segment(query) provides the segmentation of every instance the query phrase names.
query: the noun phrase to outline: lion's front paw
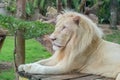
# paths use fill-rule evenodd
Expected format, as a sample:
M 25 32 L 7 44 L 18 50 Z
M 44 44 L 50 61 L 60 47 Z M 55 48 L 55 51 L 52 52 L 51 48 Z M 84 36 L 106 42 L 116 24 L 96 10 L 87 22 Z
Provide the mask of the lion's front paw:
M 119 72 L 115 80 L 120 80 L 120 74 Z
M 44 66 L 40 65 L 41 64 L 32 63 L 30 64 L 28 64 L 20 65 L 18 68 L 19 71 L 24 71 L 26 73 L 37 73 L 44 74 L 45 71 Z
M 31 66 L 31 64 L 22 64 L 24 65 L 20 65 L 18 68 L 18 71 L 24 71 L 29 73 L 31 69 L 32 64 Z

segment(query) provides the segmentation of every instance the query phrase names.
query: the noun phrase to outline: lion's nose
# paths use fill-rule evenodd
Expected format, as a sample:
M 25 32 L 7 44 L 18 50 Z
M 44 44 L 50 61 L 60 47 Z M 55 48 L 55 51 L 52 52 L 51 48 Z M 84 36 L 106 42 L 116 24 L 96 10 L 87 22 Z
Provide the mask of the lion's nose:
M 54 37 L 50 36 L 50 38 L 53 42 L 54 41 L 57 39 Z
M 52 41 L 55 41 L 57 39 L 55 38 L 51 38 Z

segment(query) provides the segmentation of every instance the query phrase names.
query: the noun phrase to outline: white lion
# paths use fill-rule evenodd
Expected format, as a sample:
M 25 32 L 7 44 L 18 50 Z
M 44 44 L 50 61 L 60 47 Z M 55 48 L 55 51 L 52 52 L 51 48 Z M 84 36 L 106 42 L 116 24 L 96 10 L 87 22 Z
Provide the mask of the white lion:
M 85 15 L 74 12 L 65 12 L 64 14 L 58 15 L 55 30 L 51 35 L 50 37 L 52 41 L 53 47 L 53 48 L 55 51 L 54 55 L 51 57 L 47 59 L 39 61 L 34 63 L 21 65 L 19 67 L 19 71 L 24 71 L 30 73 L 50 74 L 60 74 L 75 71 L 83 73 L 87 73 L 99 75 L 108 77 L 117 78 L 116 80 L 120 80 L 120 45 L 110 42 L 103 40 L 102 37 L 103 33 L 102 33 L 101 29 L 98 28 L 95 23 L 94 23 L 87 17 Z

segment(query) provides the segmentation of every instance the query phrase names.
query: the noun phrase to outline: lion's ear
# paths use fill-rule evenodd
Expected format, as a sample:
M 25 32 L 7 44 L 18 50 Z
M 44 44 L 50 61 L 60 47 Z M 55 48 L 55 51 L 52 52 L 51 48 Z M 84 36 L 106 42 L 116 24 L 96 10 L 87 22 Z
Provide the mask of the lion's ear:
M 75 22 L 78 26 L 80 21 L 80 16 L 75 16 L 73 19 L 74 23 Z

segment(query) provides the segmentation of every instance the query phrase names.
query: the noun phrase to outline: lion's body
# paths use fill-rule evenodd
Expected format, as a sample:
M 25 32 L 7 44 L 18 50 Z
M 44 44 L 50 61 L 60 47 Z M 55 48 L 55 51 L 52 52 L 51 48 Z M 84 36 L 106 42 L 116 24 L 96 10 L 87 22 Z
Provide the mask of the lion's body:
M 104 76 L 109 77 L 113 77 L 115 78 L 118 74 L 120 71 L 120 45 L 109 42 L 103 40 L 103 42 L 102 40 L 98 48 L 99 49 L 96 49 L 94 53 L 89 57 L 87 58 L 88 60 L 84 66 L 83 66 L 82 70 L 80 70 L 81 72 L 86 73 L 90 73 Z
M 85 73 L 95 74 L 104 76 L 108 77 L 112 77 L 115 78 L 120 72 L 120 45 L 110 42 L 103 40 L 102 37 L 103 34 L 101 30 L 88 18 L 84 15 L 78 13 L 72 12 L 67 12 L 63 14 L 58 16 L 57 18 L 57 22 L 55 30 L 51 35 L 50 37 L 52 41 L 53 45 L 53 48 L 55 51 L 54 55 L 48 59 L 42 60 L 35 63 L 23 65 L 22 64 L 19 68 L 20 71 L 25 71 L 31 73 L 51 74 L 60 74 L 69 72 L 74 71 Z

